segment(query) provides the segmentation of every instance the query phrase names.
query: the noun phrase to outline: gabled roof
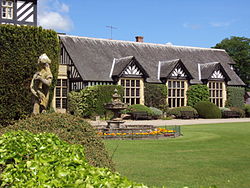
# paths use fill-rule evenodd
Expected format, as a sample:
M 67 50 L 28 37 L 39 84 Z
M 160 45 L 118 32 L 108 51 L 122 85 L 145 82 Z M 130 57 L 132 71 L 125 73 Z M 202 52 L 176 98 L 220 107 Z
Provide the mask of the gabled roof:
M 184 71 L 183 74 L 185 75 L 179 75 L 182 77 L 188 77 L 186 78 L 191 79 L 193 78 L 189 71 L 188 70 L 180 59 L 173 59 L 175 60 L 165 61 L 160 61 L 159 63 L 159 67 L 158 78 L 163 79 L 161 78 L 166 78 L 175 77 L 170 74 L 176 69 L 180 70 L 180 69 Z
M 78 70 L 80 74 L 85 81 L 89 80 L 94 81 L 113 81 L 110 74 L 114 58 L 118 59 L 123 57 L 134 56 L 149 75 L 148 82 L 160 83 L 158 76 L 158 65 L 160 61 L 166 61 L 176 59 L 181 59 L 183 63 L 188 69 L 193 78 L 190 82 L 193 83 L 202 83 L 199 79 L 198 63 L 203 64 L 211 62 L 220 62 L 224 69 L 228 74 L 231 80 L 228 84 L 231 85 L 245 85 L 233 70 L 231 70 L 229 64 L 233 64 L 235 63 L 224 50 L 205 48 L 187 47 L 168 45 L 132 42 L 90 38 L 84 37 L 79 37 L 64 35 L 59 35 L 60 39 Z
M 134 56 L 129 56 L 121 58 L 117 59 L 114 59 L 112 67 L 110 76 L 116 77 L 120 77 L 126 72 L 126 68 L 130 68 L 128 67 L 131 66 L 135 68 L 135 70 L 139 71 L 140 74 L 141 72 L 141 76 L 147 78 L 145 77 L 149 77 L 148 73 L 145 70 L 136 59 Z M 140 76 L 135 74 L 131 76 Z
M 220 74 L 221 72 L 221 77 L 222 75 L 224 80 L 225 78 L 228 82 L 230 79 L 230 78 L 226 71 L 224 69 L 221 65 L 221 63 L 217 62 L 212 62 L 210 63 L 200 64 L 200 79 L 203 80 L 207 80 L 212 79 L 213 75 L 211 74 L 215 73 L 215 72 Z

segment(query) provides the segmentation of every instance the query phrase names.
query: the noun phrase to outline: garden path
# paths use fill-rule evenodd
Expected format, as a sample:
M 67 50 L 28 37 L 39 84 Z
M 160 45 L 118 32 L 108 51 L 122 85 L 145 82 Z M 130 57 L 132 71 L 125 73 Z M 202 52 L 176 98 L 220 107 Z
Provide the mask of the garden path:
M 127 125 L 151 125 L 158 126 L 179 125 L 183 125 L 202 124 L 209 124 L 224 123 L 243 122 L 249 122 L 249 126 L 250 124 L 250 118 L 228 118 L 226 119 L 184 119 L 186 120 L 181 119 L 163 120 L 135 120 L 137 121 L 130 120 L 126 120 L 124 124 Z M 102 125 L 107 125 L 106 121 L 90 121 L 91 125 L 95 126 Z

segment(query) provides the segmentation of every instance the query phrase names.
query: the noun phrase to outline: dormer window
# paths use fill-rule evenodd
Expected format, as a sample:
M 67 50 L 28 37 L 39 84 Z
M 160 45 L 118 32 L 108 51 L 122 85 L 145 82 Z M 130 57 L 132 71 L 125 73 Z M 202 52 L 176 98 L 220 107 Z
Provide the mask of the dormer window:
M 2 3 L 2 12 L 1 10 L 2 14 L 2 18 L 5 19 L 13 19 L 13 1 L 9 1 L 3 0 Z

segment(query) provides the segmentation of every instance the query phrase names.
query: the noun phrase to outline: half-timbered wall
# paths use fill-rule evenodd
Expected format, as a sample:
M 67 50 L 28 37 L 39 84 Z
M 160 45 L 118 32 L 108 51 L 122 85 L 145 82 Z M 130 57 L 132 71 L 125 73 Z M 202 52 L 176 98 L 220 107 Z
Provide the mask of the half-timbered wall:
M 22 25 L 29 25 L 36 26 L 37 24 L 37 0 L 0 0 L 0 24 Z M 12 6 L 10 6 L 11 4 L 12 2 Z

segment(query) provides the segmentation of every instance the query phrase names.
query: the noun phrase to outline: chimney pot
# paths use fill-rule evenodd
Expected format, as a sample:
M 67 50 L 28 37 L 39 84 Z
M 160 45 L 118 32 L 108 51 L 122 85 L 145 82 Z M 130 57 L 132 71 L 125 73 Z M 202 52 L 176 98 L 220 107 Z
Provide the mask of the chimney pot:
M 135 39 L 136 37 L 136 42 L 140 42 L 143 43 L 144 41 L 143 42 L 144 37 L 142 36 L 136 36 Z

